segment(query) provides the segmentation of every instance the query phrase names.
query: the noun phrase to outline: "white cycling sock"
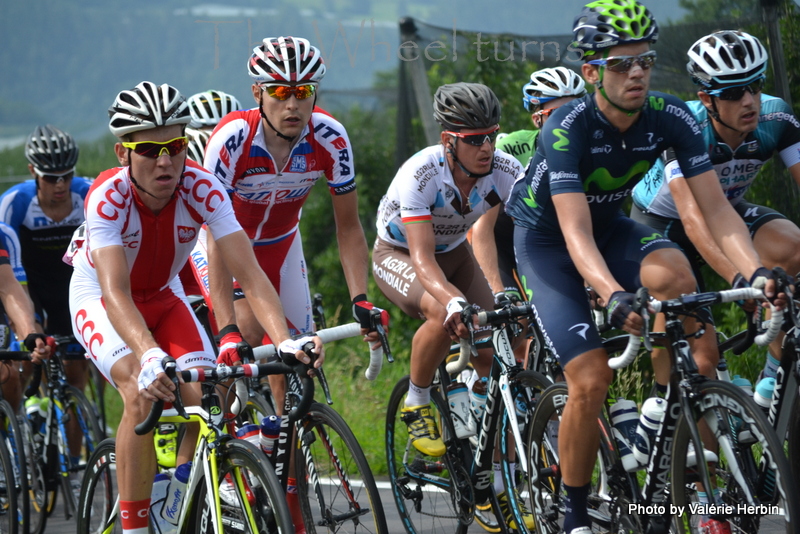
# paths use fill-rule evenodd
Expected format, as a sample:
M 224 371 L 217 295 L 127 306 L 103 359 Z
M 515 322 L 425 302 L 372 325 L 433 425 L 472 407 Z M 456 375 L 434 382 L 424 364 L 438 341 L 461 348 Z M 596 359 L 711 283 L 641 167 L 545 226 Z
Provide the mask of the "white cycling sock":
M 405 406 L 408 407 L 424 405 L 428 405 L 430 402 L 430 386 L 422 388 L 409 381 L 409 390 L 405 402 Z

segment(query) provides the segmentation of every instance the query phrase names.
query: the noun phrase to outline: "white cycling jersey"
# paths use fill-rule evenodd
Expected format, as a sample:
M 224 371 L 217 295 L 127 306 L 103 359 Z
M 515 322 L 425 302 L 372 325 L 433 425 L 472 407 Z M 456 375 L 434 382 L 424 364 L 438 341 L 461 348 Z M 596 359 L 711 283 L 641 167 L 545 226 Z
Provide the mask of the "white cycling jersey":
M 432 222 L 435 238 L 435 253 L 441 253 L 451 251 L 464 241 L 468 230 L 482 214 L 507 199 L 516 178 L 523 170 L 520 164 L 514 157 L 495 149 L 493 173 L 475 180 L 475 184 L 470 193 L 465 211 L 462 212 L 462 195 L 455 183 L 446 159 L 443 145 L 434 145 L 422 150 L 412 157 L 399 169 L 379 207 L 377 221 L 378 234 L 381 239 L 396 246 L 408 248 L 405 225 L 421 222 Z

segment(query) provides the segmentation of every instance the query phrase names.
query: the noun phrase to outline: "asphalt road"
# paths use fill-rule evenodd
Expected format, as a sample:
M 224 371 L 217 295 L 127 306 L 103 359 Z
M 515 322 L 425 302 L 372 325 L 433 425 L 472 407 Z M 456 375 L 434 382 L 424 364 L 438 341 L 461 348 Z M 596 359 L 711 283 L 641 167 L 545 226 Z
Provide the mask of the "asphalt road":
M 384 508 L 386 513 L 388 530 L 390 534 L 404 534 L 404 530 L 391 494 L 388 481 L 379 481 L 378 483 Z M 64 510 L 59 501 L 57 508 L 48 520 L 45 532 L 48 534 L 75 534 L 76 530 L 76 522 L 74 518 L 68 521 L 64 519 Z M 774 528 L 767 530 L 762 529 L 762 534 L 780 534 L 779 524 L 773 520 Z M 470 534 L 484 533 L 485 531 L 474 522 L 469 529 Z

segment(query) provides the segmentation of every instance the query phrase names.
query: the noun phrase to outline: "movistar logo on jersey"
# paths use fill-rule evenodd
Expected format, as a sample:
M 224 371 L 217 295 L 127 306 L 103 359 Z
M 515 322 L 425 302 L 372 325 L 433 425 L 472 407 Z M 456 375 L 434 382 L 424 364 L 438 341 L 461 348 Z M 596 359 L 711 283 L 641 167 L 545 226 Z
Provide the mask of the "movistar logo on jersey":
M 567 151 L 568 149 L 566 148 L 569 143 L 569 139 L 567 137 L 568 131 L 563 129 L 554 129 L 552 133 L 560 140 L 553 144 L 553 149 L 560 151 Z
M 661 234 L 657 233 L 653 233 L 651 236 L 642 238 L 640 242 L 642 244 L 646 244 L 650 242 L 663 237 Z
M 533 293 L 533 291 L 527 287 L 527 283 L 526 276 L 522 275 L 521 280 L 525 293 L 527 297 L 527 301 L 532 301 Z
M 653 109 L 657 111 L 662 111 L 664 108 L 665 102 L 663 97 L 649 96 L 649 106 Z
M 610 191 L 624 187 L 630 180 L 634 179 L 638 180 L 649 170 L 650 165 L 647 161 L 643 160 L 636 163 L 629 169 L 627 173 L 620 177 L 613 177 L 606 168 L 598 168 L 589 176 L 584 185 L 584 190 L 588 192 L 591 184 L 595 183 L 597 187 L 603 191 Z
M 528 184 L 527 190 L 528 196 L 523 199 L 524 203 L 528 206 L 534 209 L 538 207 L 532 187 Z

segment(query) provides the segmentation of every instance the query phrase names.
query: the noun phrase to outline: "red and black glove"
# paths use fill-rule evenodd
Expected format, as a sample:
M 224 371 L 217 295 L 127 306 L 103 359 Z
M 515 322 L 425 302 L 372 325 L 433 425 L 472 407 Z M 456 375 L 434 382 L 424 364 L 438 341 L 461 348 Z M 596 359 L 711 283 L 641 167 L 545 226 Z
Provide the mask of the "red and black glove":
M 371 311 L 374 309 L 379 311 L 381 323 L 385 330 L 388 332 L 389 320 L 389 315 L 387 311 L 376 307 L 371 303 L 366 300 L 366 294 L 361 294 L 353 299 L 353 306 L 352 310 L 354 319 L 365 329 L 372 331 L 371 322 Z
M 242 361 L 238 352 L 237 345 L 244 342 L 237 326 L 232 324 L 221 329 L 220 333 L 219 354 L 217 359 L 217 363 L 223 363 L 230 366 Z

